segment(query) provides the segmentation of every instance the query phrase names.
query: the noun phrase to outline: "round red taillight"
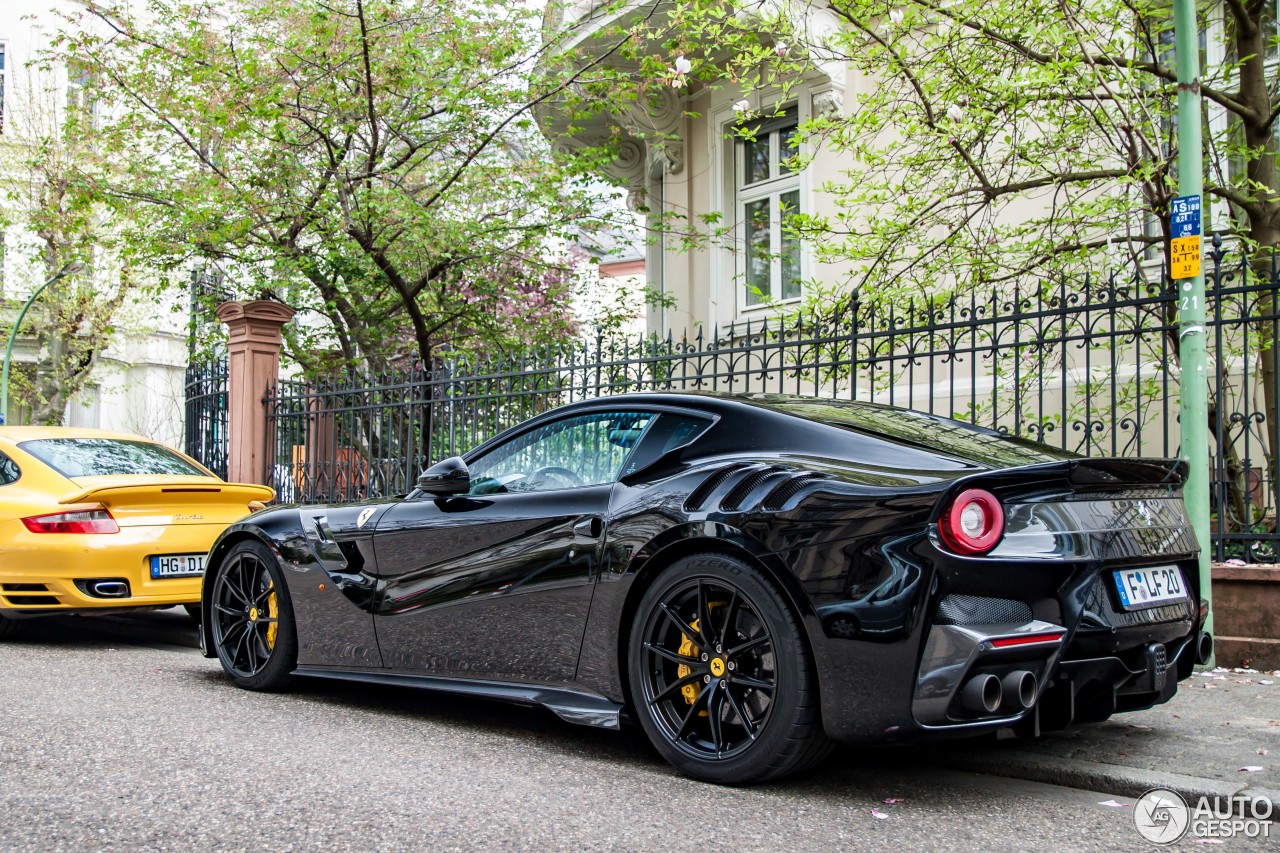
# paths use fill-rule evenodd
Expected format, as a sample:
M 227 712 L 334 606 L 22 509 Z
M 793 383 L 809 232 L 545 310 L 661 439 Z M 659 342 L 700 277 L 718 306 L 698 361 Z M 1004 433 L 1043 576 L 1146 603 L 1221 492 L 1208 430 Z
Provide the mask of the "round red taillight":
M 1004 532 L 1004 516 L 1000 503 L 994 495 L 981 489 L 969 489 L 959 494 L 944 511 L 939 521 L 939 532 L 944 544 L 954 552 L 965 555 L 976 555 L 988 552 L 998 543 Z

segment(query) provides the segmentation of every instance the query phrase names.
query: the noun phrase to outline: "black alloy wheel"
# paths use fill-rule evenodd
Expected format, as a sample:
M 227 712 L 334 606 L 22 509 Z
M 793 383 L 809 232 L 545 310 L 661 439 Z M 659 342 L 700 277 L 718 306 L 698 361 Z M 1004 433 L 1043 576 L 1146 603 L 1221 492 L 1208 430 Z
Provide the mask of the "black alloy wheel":
M 803 769 L 824 757 L 830 746 L 820 722 L 816 676 L 798 623 L 784 599 L 755 567 L 735 558 L 715 553 L 682 558 L 666 570 L 646 592 L 638 607 L 629 645 L 629 677 L 634 707 L 650 739 L 667 760 L 689 776 L 718 783 L 743 784 L 777 778 Z
M 277 690 L 287 686 L 297 659 L 297 640 L 290 600 L 274 555 L 264 544 L 254 541 L 244 541 L 234 546 L 213 571 L 210 601 L 212 608 L 210 623 L 213 645 L 224 668 L 239 686 L 262 691 Z

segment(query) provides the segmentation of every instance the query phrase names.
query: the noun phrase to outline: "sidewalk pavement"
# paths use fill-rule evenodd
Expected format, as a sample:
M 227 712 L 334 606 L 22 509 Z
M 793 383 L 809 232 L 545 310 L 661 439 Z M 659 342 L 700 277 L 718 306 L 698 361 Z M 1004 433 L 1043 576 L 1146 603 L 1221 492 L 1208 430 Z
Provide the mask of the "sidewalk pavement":
M 1171 789 L 1190 799 L 1219 796 L 1265 797 L 1280 804 L 1280 673 L 1221 668 L 1198 674 L 1181 683 L 1172 701 L 1145 711 L 1117 714 L 1104 723 L 1080 725 L 1036 739 L 961 741 L 929 749 L 931 760 L 959 769 L 1135 797 L 1155 787 Z

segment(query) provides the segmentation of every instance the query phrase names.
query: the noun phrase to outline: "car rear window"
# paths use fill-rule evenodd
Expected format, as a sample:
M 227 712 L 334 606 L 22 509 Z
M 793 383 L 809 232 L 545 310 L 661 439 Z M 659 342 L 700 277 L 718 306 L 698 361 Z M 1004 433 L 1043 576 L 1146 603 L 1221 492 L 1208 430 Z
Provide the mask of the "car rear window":
M 161 445 L 148 442 L 97 438 L 60 438 L 25 441 L 19 444 L 20 448 L 66 477 L 71 478 L 91 476 L 128 475 L 184 475 L 207 476 L 205 472 L 197 468 L 173 451 Z
M 837 427 L 854 430 L 936 450 L 946 454 L 991 465 L 1021 465 L 1079 458 L 1078 454 L 1004 434 L 987 428 L 926 413 L 869 403 L 788 398 L 764 398 L 759 401 L 770 408 Z

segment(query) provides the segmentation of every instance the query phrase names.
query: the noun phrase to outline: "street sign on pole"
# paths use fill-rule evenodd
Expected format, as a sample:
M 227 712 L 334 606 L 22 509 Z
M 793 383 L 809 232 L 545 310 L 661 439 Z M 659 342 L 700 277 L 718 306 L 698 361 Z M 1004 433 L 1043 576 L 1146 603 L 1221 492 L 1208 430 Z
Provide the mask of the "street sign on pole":
M 1199 78 L 1199 32 L 1195 0 L 1173 0 L 1177 81 L 1178 175 L 1180 196 L 1171 206 L 1170 276 L 1178 282 L 1179 389 L 1180 395 L 1180 456 L 1189 464 L 1183 497 L 1200 548 L 1198 569 L 1204 631 L 1213 633 L 1210 549 L 1209 453 L 1205 284 L 1200 262 L 1201 206 L 1203 175 L 1201 124 L 1203 120 Z
M 1175 197 L 1170 207 L 1171 233 L 1170 264 L 1170 274 L 1175 281 L 1201 275 L 1201 195 Z

